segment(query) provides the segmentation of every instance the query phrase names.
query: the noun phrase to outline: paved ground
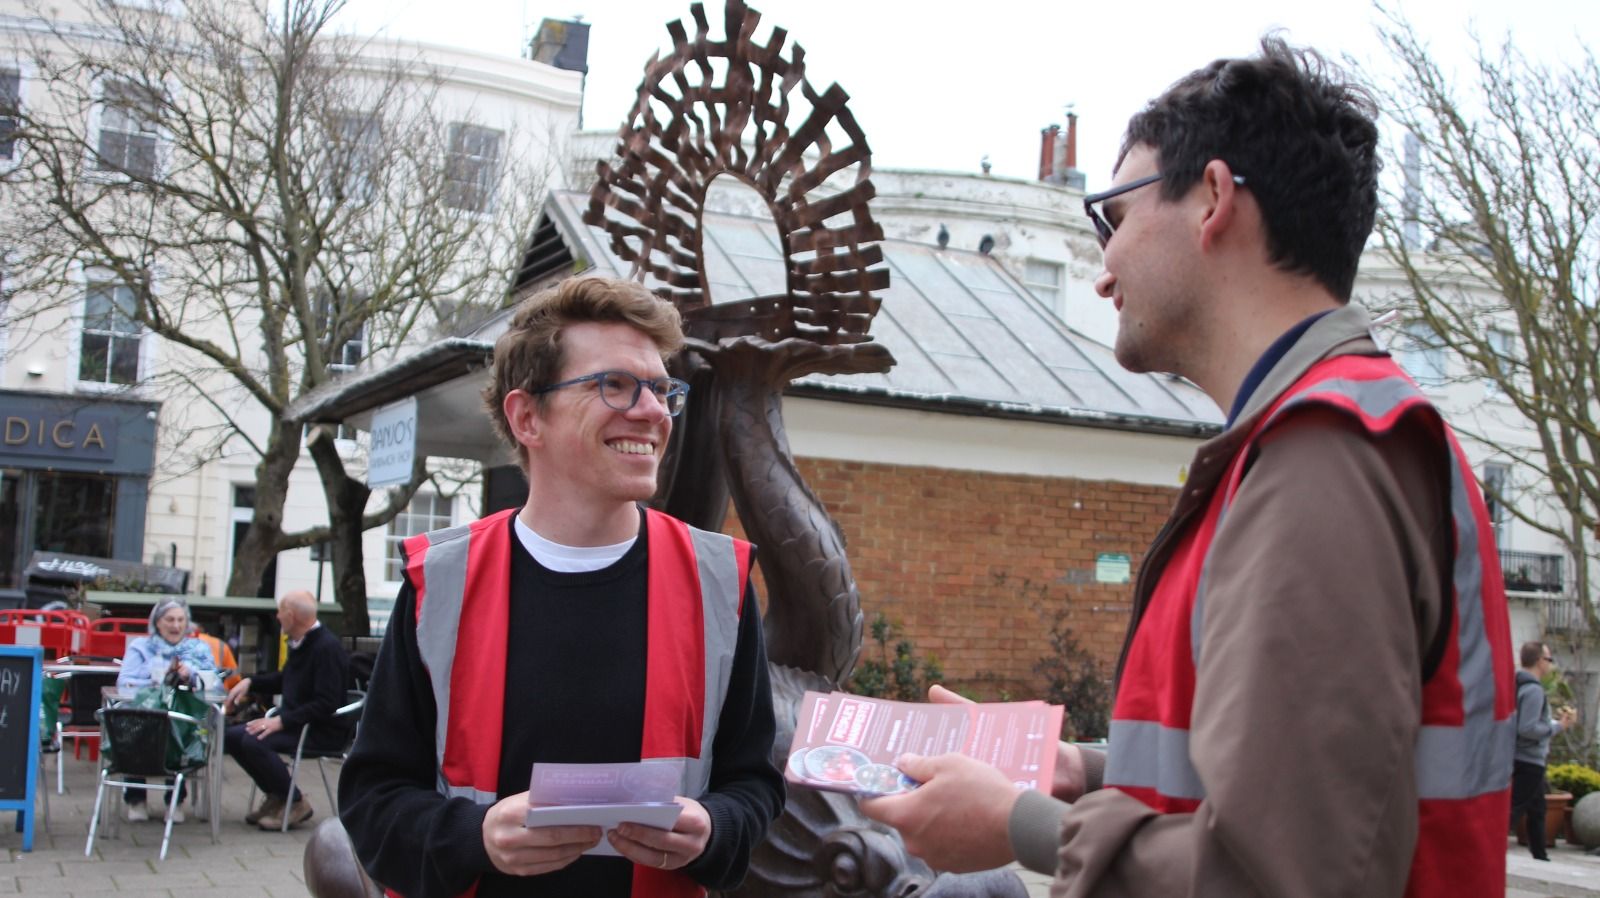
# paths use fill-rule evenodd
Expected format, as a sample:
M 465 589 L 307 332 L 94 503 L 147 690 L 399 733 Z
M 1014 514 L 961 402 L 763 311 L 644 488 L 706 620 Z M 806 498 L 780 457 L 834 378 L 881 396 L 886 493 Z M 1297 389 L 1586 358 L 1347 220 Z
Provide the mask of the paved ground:
M 39 823 L 32 852 L 21 852 L 21 835 L 8 823 L 15 815 L 0 813 L 7 824 L 0 829 L 0 895 L 49 895 L 55 898 L 176 898 L 222 895 L 232 898 L 306 895 L 302 872 L 302 851 L 309 829 L 292 830 L 287 834 L 263 832 L 242 822 L 250 781 L 232 761 L 226 762 L 223 813 L 218 845 L 211 843 L 209 825 L 192 817 L 174 828 L 167 860 L 157 861 L 162 828 L 157 821 L 134 824 L 120 822 L 117 829 L 99 833 L 91 858 L 83 854 L 94 797 L 95 765 L 85 759 L 73 760 L 67 752 L 67 795 L 51 795 L 51 820 L 47 829 Z M 1552 863 L 1538 863 L 1513 841 L 1508 841 L 1509 898 L 1600 898 L 1600 860 L 1563 843 L 1551 851 Z M 327 800 L 313 771 L 307 792 L 317 812 L 313 823 L 328 814 Z M 1047 896 L 1048 878 L 1021 871 L 1032 896 Z M 54 784 L 53 758 L 49 780 Z
M 0 813 L 7 823 L 0 832 L 0 894 L 47 895 L 68 898 L 115 895 L 124 898 L 175 898 L 224 895 L 233 898 L 307 895 L 302 873 L 302 853 L 309 829 L 292 830 L 286 834 L 263 832 L 242 822 L 251 783 L 245 773 L 231 761 L 226 761 L 222 819 L 218 844 L 212 844 L 209 824 L 194 817 L 191 803 L 187 822 L 174 826 L 166 861 L 157 861 L 163 825 L 154 819 L 141 823 L 118 822 L 109 832 L 103 820 L 90 858 L 83 855 L 94 799 L 97 765 L 84 758 L 75 760 L 66 751 L 67 794 L 50 796 L 51 820 L 45 833 L 42 818 L 36 827 L 33 852 L 21 852 L 22 837 L 9 822 L 15 815 Z M 320 820 L 329 810 L 314 768 L 307 792 Z M 55 770 L 53 758 L 46 762 L 53 791 Z

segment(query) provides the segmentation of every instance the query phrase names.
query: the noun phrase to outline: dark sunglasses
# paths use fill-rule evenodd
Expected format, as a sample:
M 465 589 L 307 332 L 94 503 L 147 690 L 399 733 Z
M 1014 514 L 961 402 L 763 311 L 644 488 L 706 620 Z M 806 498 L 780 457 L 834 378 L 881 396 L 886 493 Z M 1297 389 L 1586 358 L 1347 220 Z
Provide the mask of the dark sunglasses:
M 1163 178 L 1163 174 L 1159 172 L 1102 192 L 1085 196 L 1083 201 L 1086 214 L 1095 228 L 1100 246 L 1104 249 L 1115 232 L 1115 226 L 1099 212 L 1096 207 L 1108 200 L 1156 182 Z M 1242 186 L 1246 183 L 1244 175 L 1232 175 L 1235 184 Z

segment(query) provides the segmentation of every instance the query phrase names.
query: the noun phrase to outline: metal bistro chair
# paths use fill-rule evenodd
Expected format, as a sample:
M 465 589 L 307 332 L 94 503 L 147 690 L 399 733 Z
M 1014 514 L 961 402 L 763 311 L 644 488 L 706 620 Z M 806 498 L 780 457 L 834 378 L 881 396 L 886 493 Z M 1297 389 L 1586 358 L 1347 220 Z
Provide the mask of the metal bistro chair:
M 174 721 L 204 727 L 204 722 L 185 714 L 163 709 L 118 706 L 102 709 L 99 714 L 109 749 L 109 757 L 104 756 L 84 856 L 91 856 L 108 786 L 171 793 L 166 802 L 165 826 L 159 857 L 163 861 L 167 854 L 173 824 L 172 815 L 185 778 L 206 767 L 204 761 L 173 767 L 167 765 L 167 751 Z M 164 782 L 169 776 L 175 780 L 170 786 Z M 129 778 L 143 778 L 143 783 Z
M 56 759 L 57 766 L 58 794 L 64 794 L 64 767 L 66 741 L 73 740 L 75 758 L 83 740 L 90 740 L 91 760 L 98 751 L 101 729 L 97 714 L 102 705 L 102 691 L 104 687 L 115 686 L 118 674 L 112 673 L 74 671 L 62 674 L 66 684 L 67 711 L 57 718 L 56 733 L 61 750 Z
M 366 694 L 359 690 L 346 690 L 346 703 L 335 711 L 333 721 L 347 728 L 340 745 L 336 747 L 307 747 L 307 738 L 313 726 L 309 724 L 302 728 L 290 768 L 290 784 L 279 832 L 286 832 L 290 823 L 289 805 L 287 799 L 295 795 L 299 769 L 303 760 L 315 760 L 335 817 L 338 813 L 337 795 L 330 783 L 323 763 L 323 759 L 346 759 L 352 747 L 365 702 Z M 253 782 L 247 807 L 255 807 L 257 788 Z M 266 716 L 276 716 L 280 710 L 280 706 L 269 709 Z

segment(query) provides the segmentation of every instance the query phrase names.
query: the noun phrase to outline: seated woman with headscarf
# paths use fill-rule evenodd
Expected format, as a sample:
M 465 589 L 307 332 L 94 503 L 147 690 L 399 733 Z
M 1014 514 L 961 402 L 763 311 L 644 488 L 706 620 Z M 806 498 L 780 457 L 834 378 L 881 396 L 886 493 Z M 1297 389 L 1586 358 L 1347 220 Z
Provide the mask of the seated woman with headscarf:
M 129 644 L 117 681 L 118 687 L 139 687 L 163 683 L 171 675 L 179 683 L 194 688 L 215 687 L 215 667 L 210 649 L 204 642 L 191 636 L 188 605 L 177 597 L 164 597 L 155 604 L 150 615 L 150 634 Z M 146 807 L 146 791 L 130 788 L 125 794 L 127 819 L 135 822 L 149 819 Z M 181 823 L 184 819 L 182 808 L 174 808 L 173 823 Z

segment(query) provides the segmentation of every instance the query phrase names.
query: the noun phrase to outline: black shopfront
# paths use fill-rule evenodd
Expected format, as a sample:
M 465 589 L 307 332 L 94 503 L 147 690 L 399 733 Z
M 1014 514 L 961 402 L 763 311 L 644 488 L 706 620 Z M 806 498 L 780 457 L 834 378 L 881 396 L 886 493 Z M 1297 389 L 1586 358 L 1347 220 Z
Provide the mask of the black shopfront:
M 142 556 L 150 474 L 153 466 L 159 404 L 92 397 L 0 390 L 0 588 L 18 588 L 28 559 L 37 550 L 138 562 Z

